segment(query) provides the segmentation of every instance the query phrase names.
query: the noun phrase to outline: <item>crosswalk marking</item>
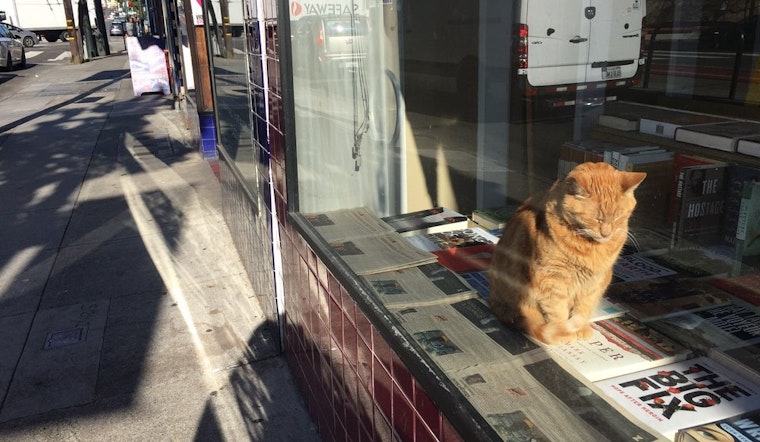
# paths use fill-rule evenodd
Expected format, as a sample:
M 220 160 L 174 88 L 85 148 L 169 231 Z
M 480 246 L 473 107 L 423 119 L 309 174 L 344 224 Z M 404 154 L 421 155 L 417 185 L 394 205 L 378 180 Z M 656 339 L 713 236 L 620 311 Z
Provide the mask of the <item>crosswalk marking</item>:
M 49 61 L 58 61 L 66 59 L 71 57 L 71 52 L 69 51 L 64 51 L 55 58 L 46 60 Z
M 26 51 L 26 57 L 27 59 L 32 58 L 38 55 L 43 53 L 43 51 Z

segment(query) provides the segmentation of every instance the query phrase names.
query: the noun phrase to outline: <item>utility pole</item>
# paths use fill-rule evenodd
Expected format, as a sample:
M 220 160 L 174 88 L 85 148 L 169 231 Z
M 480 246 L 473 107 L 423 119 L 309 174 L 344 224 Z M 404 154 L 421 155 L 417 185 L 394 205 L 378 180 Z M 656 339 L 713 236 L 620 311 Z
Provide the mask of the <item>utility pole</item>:
M 64 8 L 66 16 L 68 39 L 70 46 L 71 57 L 72 64 L 81 64 L 82 61 L 79 49 L 79 44 L 75 25 L 74 24 L 74 17 L 72 3 L 73 0 L 64 0 Z
M 234 54 L 232 43 L 232 38 L 229 14 L 229 7 L 228 0 L 220 0 L 220 12 L 222 16 L 222 29 L 224 42 L 225 52 L 225 57 L 229 59 L 233 58 Z

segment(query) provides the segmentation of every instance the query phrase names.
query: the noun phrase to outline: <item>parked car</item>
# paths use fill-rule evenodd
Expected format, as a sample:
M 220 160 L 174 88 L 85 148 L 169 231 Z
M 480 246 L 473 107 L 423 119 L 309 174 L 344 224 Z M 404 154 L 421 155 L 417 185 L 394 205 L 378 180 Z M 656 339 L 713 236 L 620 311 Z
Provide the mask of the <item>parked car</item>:
M 4 24 L 0 24 L 0 66 L 9 71 L 15 66 L 22 68 L 26 65 L 25 49 L 22 43 L 14 38 L 8 29 Z
M 115 18 L 111 23 L 109 30 L 109 35 L 114 36 L 121 36 L 126 35 L 126 23 L 125 19 L 121 18 Z
M 14 38 L 20 40 L 25 47 L 32 47 L 39 42 L 39 38 L 36 33 L 10 24 L 4 23 Z

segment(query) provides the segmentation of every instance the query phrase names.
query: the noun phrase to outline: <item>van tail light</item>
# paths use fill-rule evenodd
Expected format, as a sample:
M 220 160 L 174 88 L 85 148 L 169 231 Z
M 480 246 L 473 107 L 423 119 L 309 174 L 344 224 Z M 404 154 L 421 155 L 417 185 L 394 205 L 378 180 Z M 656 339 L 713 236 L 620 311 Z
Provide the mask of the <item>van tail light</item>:
M 516 63 L 518 69 L 528 69 L 528 28 L 527 24 L 518 23 L 516 27 L 516 34 L 517 39 L 516 50 Z
M 317 44 L 319 45 L 323 45 L 324 43 L 324 31 L 321 27 L 318 31 L 317 40 Z
M 644 64 L 646 61 L 646 17 L 643 17 L 642 20 L 641 32 L 640 45 L 640 49 L 639 64 Z

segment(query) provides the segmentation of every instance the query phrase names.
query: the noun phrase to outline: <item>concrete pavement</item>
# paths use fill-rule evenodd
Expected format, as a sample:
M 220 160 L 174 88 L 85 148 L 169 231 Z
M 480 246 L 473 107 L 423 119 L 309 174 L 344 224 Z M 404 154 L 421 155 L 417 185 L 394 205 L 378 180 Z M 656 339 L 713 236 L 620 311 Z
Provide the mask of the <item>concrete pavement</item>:
M 0 92 L 0 329 L 0 440 L 154 441 L 171 440 L 198 440 L 317 441 L 318 437 L 273 336 L 273 326 L 265 321 L 221 215 L 220 186 L 210 166 L 198 153 L 194 130 L 187 130 L 184 114 L 173 109 L 173 99 L 158 95 L 133 96 L 127 57 L 123 53 L 54 69 L 13 71 Z M 12 94 L 8 90 L 11 81 L 20 88 Z

